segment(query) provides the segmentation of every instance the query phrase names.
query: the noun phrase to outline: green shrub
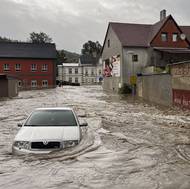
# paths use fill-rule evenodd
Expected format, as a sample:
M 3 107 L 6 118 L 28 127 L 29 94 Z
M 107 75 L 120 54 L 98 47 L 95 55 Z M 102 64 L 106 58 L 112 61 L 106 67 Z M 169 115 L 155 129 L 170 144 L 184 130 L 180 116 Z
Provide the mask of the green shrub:
M 132 93 L 132 90 L 130 85 L 125 84 L 124 83 L 120 89 L 119 88 L 119 93 L 122 94 L 128 94 Z

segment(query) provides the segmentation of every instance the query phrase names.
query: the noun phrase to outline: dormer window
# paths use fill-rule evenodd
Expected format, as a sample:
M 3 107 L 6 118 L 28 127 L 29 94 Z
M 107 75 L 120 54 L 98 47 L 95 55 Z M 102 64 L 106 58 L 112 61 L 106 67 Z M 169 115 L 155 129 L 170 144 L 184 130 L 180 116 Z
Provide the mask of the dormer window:
M 161 34 L 161 39 L 163 42 L 167 42 L 168 40 L 168 33 L 164 33 L 166 32 L 162 33 Z
M 175 42 L 179 41 L 178 40 L 178 34 L 177 33 L 173 33 L 172 37 L 172 41 Z

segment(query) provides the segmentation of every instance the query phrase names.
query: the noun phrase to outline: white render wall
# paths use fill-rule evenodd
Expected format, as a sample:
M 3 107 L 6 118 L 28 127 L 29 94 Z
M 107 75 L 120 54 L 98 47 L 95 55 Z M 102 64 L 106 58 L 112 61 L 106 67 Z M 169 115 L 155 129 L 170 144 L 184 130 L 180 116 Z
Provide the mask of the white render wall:
M 64 69 L 64 74 L 75 75 L 81 75 L 82 73 L 82 68 L 78 66 L 79 67 L 64 67 L 63 65 Z M 78 69 L 78 74 L 75 74 L 75 69 Z M 72 74 L 69 73 L 69 69 L 72 69 Z
M 69 62 L 68 65 L 58 65 L 58 80 L 63 81 L 67 81 L 67 82 L 72 80 L 72 83 L 75 83 L 76 80 L 74 79 L 78 78 L 78 83 L 83 84 L 94 84 L 98 82 L 99 82 L 99 78 L 102 77 L 102 65 L 101 63 L 96 66 L 89 65 L 81 66 L 82 65 L 74 66 L 69 66 Z M 75 73 L 75 69 L 78 69 L 78 73 Z M 72 71 L 72 73 L 69 73 L 70 68 Z M 72 65 L 71 63 L 70 65 Z
M 149 61 L 149 56 L 148 49 L 146 48 L 124 48 L 123 51 L 123 68 L 122 72 L 123 78 L 124 83 L 130 83 L 130 76 L 134 75 L 133 74 L 133 63 L 134 65 L 134 74 L 136 75 L 138 73 L 142 73 L 143 69 L 143 68 L 147 66 Z M 136 55 L 138 55 L 138 60 L 137 62 L 133 62 L 132 59 L 132 54 L 128 54 L 131 52 L 132 52 Z

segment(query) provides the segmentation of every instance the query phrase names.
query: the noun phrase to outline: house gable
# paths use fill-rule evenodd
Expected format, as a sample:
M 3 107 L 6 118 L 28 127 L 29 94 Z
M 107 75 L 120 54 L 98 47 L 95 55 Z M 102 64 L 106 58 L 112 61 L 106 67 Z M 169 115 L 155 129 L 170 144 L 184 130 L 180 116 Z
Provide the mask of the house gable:
M 121 54 L 122 49 L 122 45 L 118 37 L 112 27 L 111 23 L 109 23 L 106 34 L 103 45 L 102 52 L 102 59 L 106 59 L 112 56 L 114 55 L 112 54 L 116 55 Z
M 183 40 L 180 37 L 180 36 L 183 32 L 182 31 L 175 21 L 171 15 L 170 15 L 161 27 L 159 31 L 157 33 L 153 38 L 150 44 L 153 47 L 163 47 L 180 48 L 188 48 L 190 45 L 188 40 L 187 39 Z M 167 36 L 167 40 L 165 41 L 163 41 L 161 36 L 162 34 L 166 34 Z M 177 34 L 177 41 L 173 41 L 173 35 L 176 34 Z

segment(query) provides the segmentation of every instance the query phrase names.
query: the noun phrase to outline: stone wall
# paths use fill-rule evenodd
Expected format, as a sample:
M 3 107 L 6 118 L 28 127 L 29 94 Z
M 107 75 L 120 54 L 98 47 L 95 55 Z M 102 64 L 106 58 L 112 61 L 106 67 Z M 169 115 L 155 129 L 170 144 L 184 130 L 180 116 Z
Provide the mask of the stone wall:
M 138 77 L 137 82 L 137 95 L 142 98 L 151 102 L 153 102 L 159 104 L 168 106 L 172 105 L 172 82 L 171 75 L 167 74 L 159 74 L 155 75 L 149 75 Z

